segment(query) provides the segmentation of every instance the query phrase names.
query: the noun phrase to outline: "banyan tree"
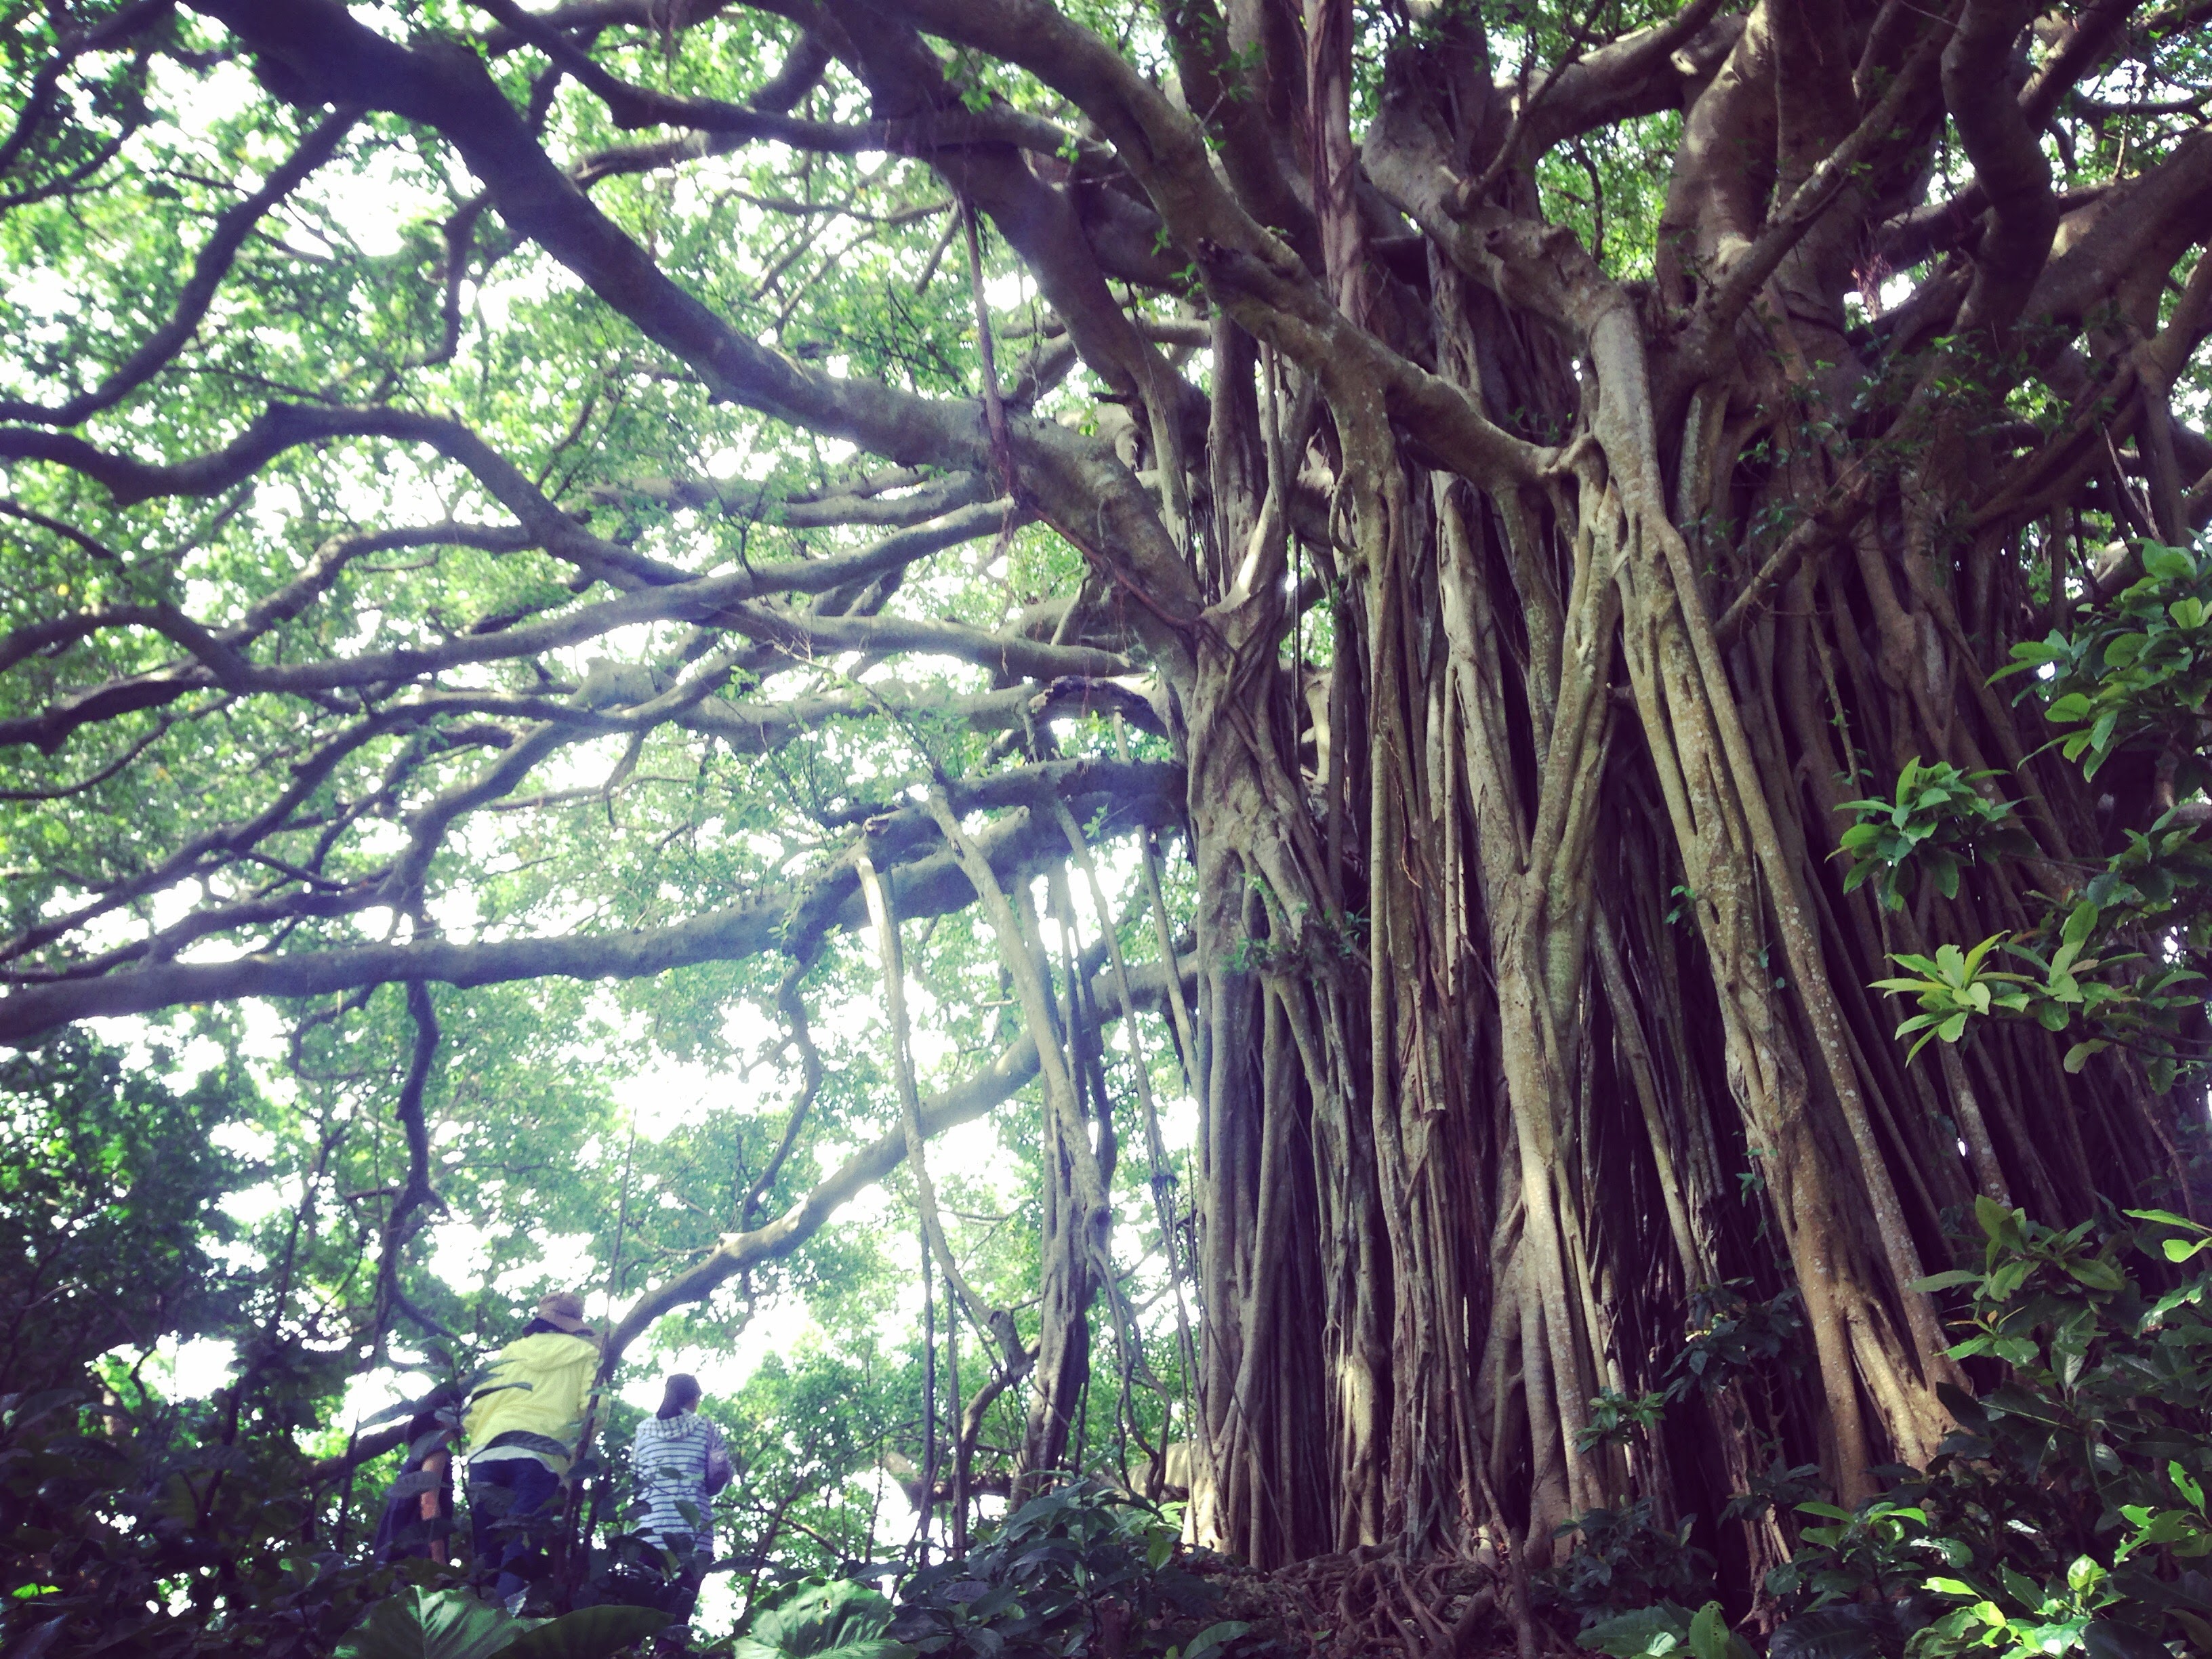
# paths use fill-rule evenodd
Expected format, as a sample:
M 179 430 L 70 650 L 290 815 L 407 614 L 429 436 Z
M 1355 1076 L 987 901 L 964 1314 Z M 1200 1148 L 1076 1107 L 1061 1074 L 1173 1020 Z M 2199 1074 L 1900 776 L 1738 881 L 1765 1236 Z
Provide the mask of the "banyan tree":
M 856 1153 L 810 1190 L 765 1167 L 618 1336 L 808 1241 L 851 1194 L 906 1164 L 975 1395 L 1026 1401 L 1017 1480 L 1064 1465 L 1094 1346 L 1133 1309 L 1116 1267 L 1115 1163 L 1148 1158 L 1206 1529 L 1263 1566 L 1370 1543 L 1547 1556 L 1561 1522 L 1633 1498 L 1702 1522 L 1739 1583 L 1787 1552 L 1782 1520 L 1715 1521 L 1779 1459 L 1853 1502 L 1940 1444 L 1962 1367 L 1928 1276 L 1952 1264 L 1978 1196 L 2064 1224 L 2115 1204 L 2187 1205 L 2200 1094 L 2172 1085 L 2175 1049 L 1963 1004 L 1910 1058 L 1898 962 L 1999 937 L 2051 957 L 2088 882 L 2153 828 L 2192 823 L 2194 704 L 2063 747 L 2067 654 L 2151 574 L 2187 586 L 2212 487 L 2200 342 L 2212 325 L 2212 17 L 2192 3 L 1661 0 L 87 0 L 9 13 L 0 727 L 8 919 L 0 1038 L 28 1046 L 74 1021 L 264 999 L 311 1050 L 402 987 L 415 1040 L 389 1100 L 412 1157 L 382 1209 L 377 1317 L 406 1319 L 411 1244 L 436 1194 L 425 1080 L 469 1060 L 444 1011 L 501 983 L 592 980 L 708 1008 L 741 969 L 801 1054 L 787 1152 L 822 1083 L 809 1003 L 832 969 L 879 984 L 887 1088 Z M 928 1139 L 1030 1090 L 1048 1176 L 1034 1303 L 1000 1308 L 964 1279 L 932 1201 Z M 957 936 L 999 995 L 999 1053 L 939 1076 L 911 956 Z M 1198 1126 L 1188 1169 L 1160 1163 L 1160 1115 L 1187 1093 Z M 2139 909 L 2125 944 L 2178 963 L 2189 945 Z M 1919 826 L 1885 865 L 1855 827 Z

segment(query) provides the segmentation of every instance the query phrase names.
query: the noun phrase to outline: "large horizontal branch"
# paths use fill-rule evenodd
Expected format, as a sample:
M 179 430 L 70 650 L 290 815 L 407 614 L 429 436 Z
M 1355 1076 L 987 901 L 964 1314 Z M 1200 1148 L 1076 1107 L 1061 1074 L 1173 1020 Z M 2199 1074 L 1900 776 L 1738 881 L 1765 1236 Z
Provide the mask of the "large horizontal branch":
M 1164 736 L 1159 715 L 1142 692 L 1111 680 L 1064 677 L 1042 690 L 1024 685 L 949 699 L 936 691 L 891 684 L 871 683 L 865 695 L 820 696 L 774 702 L 706 700 L 673 722 L 686 729 L 718 738 L 735 753 L 763 753 L 836 720 L 866 719 L 888 711 L 908 719 L 952 718 L 978 731 L 1019 730 L 1025 723 L 1090 714 L 1118 714 L 1141 729 Z
M 892 481 L 873 488 L 857 486 L 808 495 L 780 494 L 741 480 L 640 477 L 590 487 L 585 494 L 598 505 L 619 506 L 642 501 L 672 508 L 709 511 L 794 529 L 855 526 L 907 526 L 988 499 L 990 482 L 975 471 L 932 477 L 917 469 L 896 469 Z
M 2212 130 L 2201 128 L 2187 135 L 2157 164 L 2110 187 L 2088 208 L 2069 217 L 2063 247 L 2043 269 L 2027 307 L 2029 317 L 2075 326 L 2106 301 L 2130 274 L 2148 265 L 2170 269 L 2186 249 L 2212 235 Z
M 343 760 L 378 738 L 407 729 L 421 719 L 416 711 L 404 708 L 377 712 L 337 734 L 302 760 L 295 762 L 276 799 L 243 823 L 225 825 L 198 835 L 153 866 L 108 885 L 93 900 L 73 912 L 38 921 L 0 947 L 0 955 L 12 962 L 94 921 L 154 893 L 208 873 L 206 860 L 223 860 L 250 849 L 290 823 L 294 812 L 313 796 Z
M 1528 88 L 1518 130 L 1511 136 L 1512 162 L 1528 163 L 1563 141 L 1595 129 L 1682 106 L 1685 94 L 1724 60 L 1746 24 L 1742 15 L 1717 17 L 1717 0 L 1695 0 L 1675 17 L 1613 40 L 1553 72 L 1535 78 Z M 1515 95 L 1518 89 L 1509 83 L 1497 88 L 1501 98 Z
M 108 628 L 140 627 L 164 634 L 201 659 L 219 678 L 250 674 L 251 669 L 237 654 L 270 629 L 293 618 L 331 586 L 349 563 L 374 553 L 445 545 L 473 547 L 496 553 L 512 553 L 536 544 L 526 532 L 509 527 L 448 523 L 334 536 L 326 542 L 295 580 L 251 605 L 241 621 L 230 627 L 212 627 L 191 617 L 173 605 L 117 605 L 64 614 L 19 627 L 0 640 L 0 673 L 31 655 L 51 655 L 70 644 Z M 76 534 L 66 524 L 27 513 L 22 515 L 66 536 Z
M 738 960 L 774 950 L 801 954 L 821 935 L 863 925 L 866 914 L 849 856 L 801 890 L 786 889 L 654 931 L 462 944 L 438 939 L 347 949 L 252 955 L 226 963 L 167 963 L 114 973 L 99 979 L 24 987 L 0 999 L 0 1042 L 23 1048 L 76 1020 L 146 1013 L 166 1007 L 246 998 L 319 996 L 382 983 L 421 980 L 466 987 L 551 977 L 591 980 L 640 978 L 706 962 Z M 955 797 L 963 812 L 1011 806 L 979 836 L 1004 880 L 1017 881 L 1066 856 L 1054 819 L 1019 804 L 1043 787 L 1057 789 L 1082 823 L 1096 818 L 1101 839 L 1178 822 L 1183 801 L 1182 769 L 1164 763 L 1065 762 L 976 781 Z M 973 890 L 951 854 L 940 848 L 885 869 L 883 878 L 902 915 L 918 917 L 957 912 L 973 900 Z M 924 845 L 921 814 L 908 811 L 902 834 L 890 840 Z M 880 861 L 886 836 L 875 842 Z
M 624 131 L 660 125 L 781 143 L 792 149 L 834 153 L 889 152 L 926 158 L 937 149 L 996 143 L 1102 164 L 1110 160 L 1093 143 L 1048 120 L 1006 107 L 933 112 L 925 118 L 841 125 L 795 118 L 746 104 L 665 94 L 624 82 L 592 59 L 577 42 L 508 0 L 472 0 L 523 40 L 538 48 L 604 103 L 615 125 Z
M 673 621 L 734 627 L 750 636 L 833 653 L 858 648 L 898 648 L 896 619 L 792 618 L 789 622 L 740 606 L 747 600 L 777 593 L 823 593 L 892 574 L 945 549 L 999 531 L 1004 514 L 981 505 L 896 533 L 862 550 L 822 559 L 781 562 L 670 585 L 648 586 L 562 615 L 421 647 L 320 661 L 261 665 L 238 660 L 170 666 L 76 693 L 34 714 L 0 722 L 0 747 L 27 743 L 51 753 L 74 731 L 97 720 L 152 707 L 216 684 L 235 692 L 299 695 L 393 684 L 468 665 L 537 656 L 639 624 Z M 1109 653 L 1047 647 L 948 623 L 906 624 L 920 647 L 997 666 L 1020 663 L 1009 672 L 1117 674 L 1128 665 Z M 0 643 L 0 669 L 27 653 L 100 627 L 138 623 L 175 635 L 179 618 L 118 610 L 38 623 Z M 872 623 L 883 647 L 848 643 Z M 234 650 L 245 641 L 228 634 L 212 637 Z M 494 531 L 494 544 L 527 535 Z M 442 533 L 461 540 L 459 526 Z
M 807 660 L 851 652 L 874 653 L 904 652 L 944 655 L 987 666 L 1001 674 L 1044 679 L 1062 676 L 1109 678 L 1131 672 L 1135 665 L 1115 653 L 1085 646 L 1051 644 L 1014 634 L 994 633 L 958 623 L 890 616 L 852 617 L 799 616 L 738 605 L 720 614 L 716 622 L 733 631 L 774 646 L 796 658 Z
M 1166 735 L 1158 713 L 1144 691 L 1112 681 L 1066 677 L 1042 689 L 1024 684 L 963 697 L 891 683 L 871 684 L 863 695 L 803 696 L 780 702 L 724 701 L 678 687 L 630 708 L 617 690 L 602 697 L 550 698 L 487 692 L 437 692 L 393 705 L 332 740 L 295 774 L 283 797 L 247 823 L 203 834 L 152 868 L 114 884 L 75 911 L 43 921 L 0 947 L 18 982 L 88 980 L 133 963 L 167 961 L 205 937 L 358 914 L 388 902 L 389 865 L 337 880 L 269 856 L 260 849 L 268 838 L 300 828 L 289 817 L 343 757 L 377 736 L 422 729 L 464 715 L 493 715 L 544 722 L 527 761 L 541 763 L 548 738 L 559 744 L 605 735 L 633 735 L 665 724 L 719 740 L 735 754 L 764 754 L 830 722 L 889 715 L 911 720 L 953 719 L 977 731 L 1006 732 L 1061 718 L 1114 714 L 1154 735 Z M 285 877 L 234 902 L 192 909 L 151 934 L 49 972 L 24 969 L 21 959 L 155 891 L 257 862 Z M 445 742 L 479 741 L 514 749 L 513 732 L 481 724 L 438 727 Z M 605 790 L 590 788 L 497 805 L 496 811 L 605 799 Z M 641 668 L 628 678 L 653 678 Z
M 610 147 L 586 156 L 570 170 L 580 185 L 618 174 L 647 171 L 729 151 L 747 142 L 740 134 L 691 131 L 653 143 Z M 787 116 L 819 82 L 833 58 L 832 48 L 821 34 L 810 29 L 803 33 L 778 70 L 746 100 L 744 107 L 770 116 Z
M 523 471 L 466 425 L 453 418 L 387 406 L 323 405 L 279 401 L 271 404 L 232 442 L 210 453 L 173 463 L 149 463 L 100 448 L 80 437 L 31 428 L 0 428 L 0 460 L 33 459 L 65 467 L 100 483 L 120 507 L 166 496 L 207 496 L 244 483 L 278 454 L 295 447 L 337 437 L 377 437 L 424 445 L 464 467 L 551 553 L 595 579 L 627 587 L 684 581 L 691 574 L 595 535 L 542 493 Z

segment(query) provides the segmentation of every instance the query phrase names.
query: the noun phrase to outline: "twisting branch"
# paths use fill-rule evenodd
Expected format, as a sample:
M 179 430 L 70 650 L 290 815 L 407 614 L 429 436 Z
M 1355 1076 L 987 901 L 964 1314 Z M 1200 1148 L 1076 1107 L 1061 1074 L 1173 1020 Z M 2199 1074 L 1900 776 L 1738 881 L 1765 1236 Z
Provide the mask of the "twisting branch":
M 116 404 L 164 368 L 198 329 L 240 246 L 266 213 L 335 154 L 363 112 L 356 107 L 340 107 L 314 127 L 288 159 L 270 173 L 258 191 L 222 213 L 201 249 L 173 314 L 97 387 L 53 406 L 19 399 L 0 399 L 0 420 L 23 421 L 62 427 L 74 426 Z
M 432 1186 L 429 1171 L 431 1146 L 423 1108 L 424 1094 L 442 1035 L 428 985 L 417 979 L 406 983 L 404 1000 L 416 1030 L 410 1063 L 393 1109 L 407 1147 L 408 1171 L 386 1216 L 382 1235 L 378 1275 L 375 1329 L 382 1334 L 394 1311 L 404 1313 L 428 1331 L 459 1345 L 460 1338 L 406 1297 L 398 1280 L 402 1254 L 418 1227 L 417 1214 L 425 1205 L 434 1205 L 442 1212 L 447 1207 Z
M 794 959 L 779 983 L 775 1001 L 786 1019 L 792 1042 L 799 1049 L 802 1068 L 801 1084 L 787 1117 L 785 1127 L 777 1146 L 738 1206 L 739 1231 L 750 1228 L 766 1194 L 772 1189 L 799 1140 L 801 1131 L 823 1081 L 824 1067 L 818 1050 L 812 1040 L 802 988 L 806 963 Z

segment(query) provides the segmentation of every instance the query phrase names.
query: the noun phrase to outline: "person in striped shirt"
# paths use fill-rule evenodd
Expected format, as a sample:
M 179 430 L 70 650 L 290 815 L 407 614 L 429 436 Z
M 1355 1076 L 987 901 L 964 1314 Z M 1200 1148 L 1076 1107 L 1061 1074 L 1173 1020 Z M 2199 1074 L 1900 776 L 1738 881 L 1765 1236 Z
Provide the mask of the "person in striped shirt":
M 685 1619 L 713 1554 L 711 1498 L 729 1483 L 734 1470 L 720 1427 L 696 1412 L 703 1390 L 695 1376 L 678 1372 L 665 1378 L 663 1400 L 655 1415 L 640 1423 L 633 1442 L 631 1462 L 637 1495 L 646 1510 L 639 1531 L 677 1559 L 676 1574 L 690 1595 L 678 1619 Z

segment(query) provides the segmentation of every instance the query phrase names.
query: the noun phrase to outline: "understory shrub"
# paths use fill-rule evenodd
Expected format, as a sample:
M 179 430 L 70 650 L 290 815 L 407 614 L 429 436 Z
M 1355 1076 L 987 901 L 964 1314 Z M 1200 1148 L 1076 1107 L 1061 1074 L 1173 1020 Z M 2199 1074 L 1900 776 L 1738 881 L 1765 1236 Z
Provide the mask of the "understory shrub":
M 1770 1644 L 1776 1659 L 1939 1659 L 1986 1654 L 1993 1659 L 2168 1659 L 2179 1649 L 2212 1654 L 2212 1316 L 2206 1305 L 2212 1273 L 2192 1266 L 2212 1245 L 2212 1228 L 2166 1211 L 2134 1211 L 2060 1231 L 1984 1197 L 1975 1208 L 1983 1238 L 1979 1265 L 1934 1275 L 1923 1288 L 1962 1294 L 1961 1337 L 1949 1352 L 1990 1382 L 1977 1397 L 1948 1383 L 1939 1389 L 1957 1425 L 1924 1470 L 1902 1470 L 1887 1491 L 1851 1510 L 1815 1500 L 1796 1502 L 1798 1546 L 1765 1585 L 1782 1619 Z M 1559 1602 L 1585 1615 L 1581 1645 L 1624 1659 L 1691 1650 L 1697 1659 L 1722 1659 L 1715 1603 L 1693 1614 L 1686 1605 L 1702 1589 L 1686 1525 L 1667 1528 L 1632 1505 L 1578 1522 L 1583 1547 L 1550 1578 Z
M 1086 1652 L 1194 1659 L 1247 1633 L 1238 1621 L 1201 1622 L 1218 1601 L 1214 1587 L 1181 1564 L 1176 1526 L 1159 1511 L 1091 1480 L 1074 1481 L 1029 1501 L 962 1558 L 923 1569 L 905 1582 L 890 1634 L 931 1659 L 1057 1659 Z

